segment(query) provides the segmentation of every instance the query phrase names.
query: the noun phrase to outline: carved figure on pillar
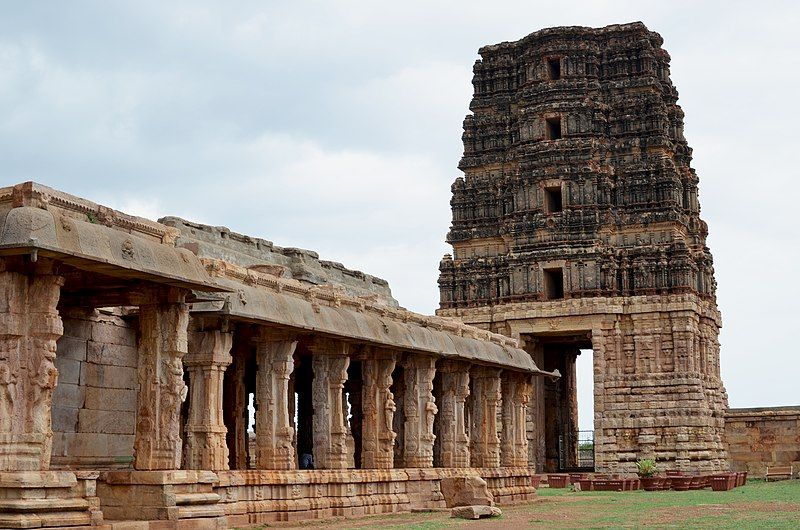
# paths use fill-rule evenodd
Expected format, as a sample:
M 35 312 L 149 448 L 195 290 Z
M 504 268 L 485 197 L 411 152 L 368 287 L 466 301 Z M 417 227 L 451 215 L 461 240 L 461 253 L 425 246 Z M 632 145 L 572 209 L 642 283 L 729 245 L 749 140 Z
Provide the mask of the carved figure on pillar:
M 468 363 L 452 360 L 443 360 L 438 368 L 442 377 L 442 394 L 440 430 L 440 458 L 442 467 L 466 468 L 470 466 L 469 438 L 466 432 L 465 402 L 469 394 L 469 367 Z
M 187 350 L 188 307 L 185 303 L 186 291 L 176 288 L 165 288 L 151 290 L 140 305 L 139 323 L 140 327 L 138 377 L 140 386 L 138 400 L 138 419 L 134 444 L 134 468 L 141 470 L 158 470 L 181 469 L 180 407 L 186 396 L 187 389 L 183 381 L 182 359 Z
M 229 453 L 226 440 L 227 431 L 223 419 L 223 382 L 225 370 L 231 362 L 232 333 L 214 330 L 192 332 L 189 336 L 189 351 L 185 358 L 184 362 L 190 375 L 191 394 L 189 416 L 186 429 L 187 441 L 186 468 L 191 469 L 227 470 L 229 466 Z
M 55 274 L 55 263 L 42 259 L 30 270 L 22 266 L 22 262 L 11 259 L 0 262 L 0 298 L 6 303 L 0 317 L 0 416 L 0 471 L 16 471 L 45 470 L 49 468 L 52 444 L 51 412 L 53 391 L 58 380 L 58 371 L 55 366 L 56 342 L 64 331 L 57 309 L 63 278 Z
M 298 342 L 284 337 L 274 337 L 265 332 L 258 337 L 256 351 L 258 370 L 256 376 L 256 452 L 258 469 L 296 469 L 296 460 L 293 442 L 295 431 L 291 424 L 289 414 L 289 380 L 294 367 L 293 355 Z
M 350 361 L 346 344 L 330 340 L 318 340 L 308 347 L 313 352 L 312 361 L 313 374 L 312 391 L 314 407 L 313 422 L 314 450 L 314 463 L 316 469 L 347 469 L 351 459 L 348 453 L 347 441 L 348 431 L 343 403 L 343 391 L 347 376 L 347 370 Z
M 390 389 L 392 382 L 392 375 L 396 362 L 396 354 L 390 351 L 370 351 L 362 359 L 362 373 L 363 385 L 362 398 L 363 402 L 362 433 L 362 454 L 361 461 L 363 469 L 393 469 L 395 435 L 392 426 L 396 406 Z
M 404 429 L 405 467 L 414 468 L 427 468 L 433 466 L 433 448 L 435 437 L 433 430 L 434 418 L 438 411 L 433 394 L 433 381 L 436 371 L 435 365 L 436 358 L 412 353 L 406 360 L 404 369 L 405 379 L 405 425 Z
M 526 427 L 527 407 L 531 390 L 530 383 L 530 376 L 526 374 L 504 371 L 502 379 L 502 416 L 503 420 L 502 429 L 503 433 L 502 440 L 501 465 L 505 467 L 528 467 L 528 447 Z
M 483 468 L 492 468 L 500 466 L 500 442 L 497 430 L 497 416 L 501 401 L 500 382 L 500 370 L 481 366 L 473 368 L 472 373 L 474 395 L 471 400 L 472 406 L 470 421 L 471 447 L 470 451 L 472 467 Z

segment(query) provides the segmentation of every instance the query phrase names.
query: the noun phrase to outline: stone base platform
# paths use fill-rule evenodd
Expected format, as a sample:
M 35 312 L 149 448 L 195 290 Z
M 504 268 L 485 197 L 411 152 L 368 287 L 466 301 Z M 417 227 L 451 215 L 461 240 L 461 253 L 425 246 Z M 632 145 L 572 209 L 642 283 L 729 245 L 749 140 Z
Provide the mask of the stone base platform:
M 69 527 L 86 528 L 102 524 L 103 518 L 98 497 L 96 495 L 96 483 L 99 473 L 93 472 L 42 471 L 22 471 L 18 472 L 0 472 L 0 528 L 56 528 Z
M 471 469 L 434 468 L 429 469 L 355 470 L 275 471 L 260 470 L 211 472 L 207 471 L 112 471 L 102 474 L 98 489 L 106 527 L 113 530 L 219 529 L 279 522 L 348 517 L 428 509 L 444 509 L 446 504 L 439 484 L 444 477 L 477 475 L 483 477 L 497 504 L 504 505 L 531 500 L 537 495 L 531 479 L 534 470 L 523 468 Z

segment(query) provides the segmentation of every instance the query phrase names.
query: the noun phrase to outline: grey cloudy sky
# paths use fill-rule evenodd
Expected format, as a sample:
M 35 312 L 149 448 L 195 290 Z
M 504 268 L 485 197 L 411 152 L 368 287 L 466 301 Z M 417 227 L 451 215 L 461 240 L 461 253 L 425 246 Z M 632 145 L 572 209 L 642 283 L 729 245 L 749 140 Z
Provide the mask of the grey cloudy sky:
M 449 186 L 459 174 L 461 124 L 471 95 L 471 68 L 481 45 L 520 38 L 540 28 L 557 25 L 602 25 L 640 20 L 662 35 L 672 58 L 672 78 L 680 92 L 700 185 L 703 217 L 709 224 L 723 314 L 722 367 L 732 406 L 797 404 L 798 342 L 790 338 L 800 324 L 796 198 L 800 192 L 797 153 L 800 9 L 792 2 L 562 1 L 294 1 L 136 1 L 124 2 L 3 2 L 0 9 L 0 170 L 4 184 L 31 179 L 152 219 L 169 213 L 271 239 L 280 245 L 313 248 L 323 256 L 388 279 L 402 305 L 429 314 L 438 304 L 437 269 L 449 223 Z

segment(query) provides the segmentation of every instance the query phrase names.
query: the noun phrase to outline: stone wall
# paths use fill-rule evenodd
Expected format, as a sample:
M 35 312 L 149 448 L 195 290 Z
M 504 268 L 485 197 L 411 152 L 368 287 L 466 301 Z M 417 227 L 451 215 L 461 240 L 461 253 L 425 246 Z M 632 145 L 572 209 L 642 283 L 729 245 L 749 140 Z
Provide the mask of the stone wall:
M 393 298 L 387 281 L 356 270 L 349 269 L 340 263 L 320 259 L 316 252 L 304 249 L 279 247 L 270 241 L 234 232 L 225 227 L 216 227 L 193 222 L 174 217 L 166 217 L 159 220 L 162 224 L 180 230 L 180 235 L 177 239 L 177 245 L 189 249 L 197 255 L 206 258 L 221 259 L 229 263 L 270 273 L 280 277 L 291 278 L 315 285 L 326 285 L 335 286 L 351 296 L 364 296 L 373 297 L 375 301 L 392 307 L 399 307 L 398 302 Z
M 127 468 L 132 462 L 138 383 L 136 375 L 137 355 L 135 330 L 120 316 L 120 312 L 68 310 L 63 313 L 64 334 L 58 342 L 56 364 L 59 374 L 58 383 L 53 394 L 53 449 L 51 463 L 54 468 Z
M 730 409 L 726 415 L 725 433 L 729 448 L 729 453 L 733 470 L 746 471 L 753 477 L 763 477 L 769 466 L 784 466 L 793 465 L 796 475 L 800 469 L 800 406 L 789 406 L 785 407 Z

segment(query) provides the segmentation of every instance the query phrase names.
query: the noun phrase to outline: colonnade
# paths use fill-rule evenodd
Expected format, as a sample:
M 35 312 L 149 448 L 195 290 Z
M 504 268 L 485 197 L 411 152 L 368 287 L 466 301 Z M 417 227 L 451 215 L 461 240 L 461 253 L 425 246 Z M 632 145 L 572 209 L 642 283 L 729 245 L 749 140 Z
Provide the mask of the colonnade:
M 298 469 L 297 421 L 311 421 L 314 469 L 372 469 L 454 467 L 527 467 L 528 461 L 526 418 L 531 387 L 530 374 L 420 353 L 355 344 L 331 338 L 302 339 L 308 353 L 301 362 L 310 362 L 313 375 L 310 388 L 313 411 L 310 419 L 295 407 L 295 368 L 299 338 L 266 330 L 251 337 L 256 352 L 255 383 L 255 468 L 281 470 Z M 186 429 L 187 442 L 186 468 L 228 469 L 223 403 L 220 398 L 197 398 L 222 387 L 222 371 L 231 358 L 223 350 L 232 346 L 231 332 L 210 331 L 192 332 L 191 345 L 199 347 L 186 355 L 193 397 Z M 227 388 L 240 393 L 245 389 L 246 370 L 232 371 Z M 227 438 L 237 449 L 246 445 L 242 423 L 228 425 L 237 432 Z M 225 406 L 243 406 L 247 398 L 225 395 Z M 227 417 L 244 417 L 235 411 Z M 242 466 L 243 459 L 230 459 Z
M 248 378 L 255 376 L 255 428 L 254 459 L 259 469 L 287 470 L 298 468 L 298 422 L 304 422 L 315 469 L 365 469 L 527 466 L 526 410 L 531 392 L 531 374 L 420 352 L 350 342 L 331 337 L 297 336 L 265 326 L 237 326 L 216 315 L 191 317 L 184 288 L 163 287 L 141 290 L 131 300 L 139 307 L 138 360 L 138 389 L 133 468 L 139 470 L 205 469 L 224 470 L 241 465 L 248 450 L 246 438 Z M 0 357 L 0 471 L 48 469 L 52 436 L 50 422 L 52 389 L 56 386 L 55 345 L 63 330 L 57 308 L 61 277 L 42 271 L 32 276 L 1 270 L 0 289 L 9 303 L 1 315 L 6 332 Z M 300 389 L 298 358 L 312 374 Z M 255 367 L 249 366 L 242 353 L 255 351 Z M 304 354 L 297 356 L 300 343 Z

